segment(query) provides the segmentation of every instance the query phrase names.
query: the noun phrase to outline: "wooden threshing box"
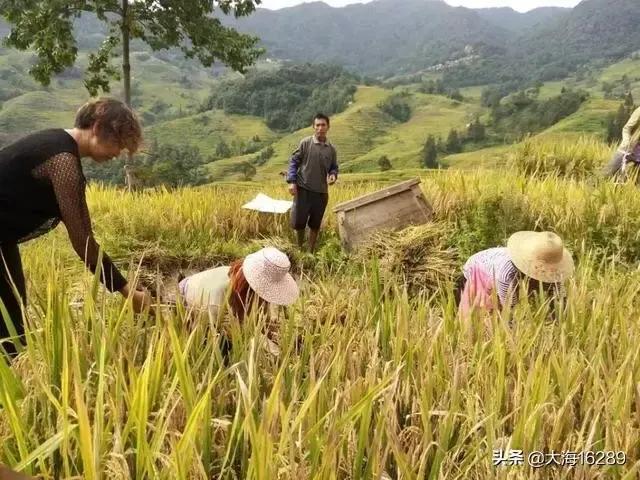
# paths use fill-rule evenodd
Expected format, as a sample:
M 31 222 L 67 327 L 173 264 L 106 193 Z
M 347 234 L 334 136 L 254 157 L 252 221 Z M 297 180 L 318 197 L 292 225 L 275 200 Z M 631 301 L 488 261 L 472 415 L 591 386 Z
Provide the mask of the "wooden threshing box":
M 333 210 L 337 215 L 339 231 L 343 247 L 349 251 L 353 250 L 370 235 L 376 231 L 387 229 L 396 230 L 410 225 L 423 224 L 431 220 L 433 216 L 433 210 L 425 198 L 420 188 L 420 178 L 415 178 L 337 205 Z

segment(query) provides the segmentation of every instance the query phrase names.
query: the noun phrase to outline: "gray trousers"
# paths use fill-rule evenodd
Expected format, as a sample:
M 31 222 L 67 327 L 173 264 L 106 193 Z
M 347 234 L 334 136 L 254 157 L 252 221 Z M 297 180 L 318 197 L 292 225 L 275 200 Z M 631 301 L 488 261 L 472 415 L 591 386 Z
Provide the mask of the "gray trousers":
M 636 185 L 640 186 L 640 164 L 637 159 L 628 157 L 625 160 L 626 153 L 621 151 L 616 151 L 609 163 L 604 168 L 602 174 L 607 177 L 612 178 L 617 182 L 625 182 L 630 179 L 634 181 Z
M 624 159 L 625 154 L 627 153 L 617 150 L 612 157 L 608 164 L 603 168 L 602 174 L 607 177 L 618 177 L 622 172 L 622 170 Z

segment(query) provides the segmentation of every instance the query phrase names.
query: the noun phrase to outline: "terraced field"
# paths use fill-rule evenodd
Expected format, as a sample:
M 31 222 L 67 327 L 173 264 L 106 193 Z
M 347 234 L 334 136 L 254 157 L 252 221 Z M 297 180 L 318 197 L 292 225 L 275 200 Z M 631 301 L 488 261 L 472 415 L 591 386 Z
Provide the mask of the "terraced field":
M 211 72 L 187 64 L 175 65 L 143 52 L 135 52 L 132 58 L 134 103 L 146 126 L 147 139 L 178 144 L 196 145 L 206 158 L 212 157 L 221 141 L 236 147 L 258 136 L 264 148 L 271 144 L 275 154 L 262 165 L 255 160 L 259 152 L 214 161 L 206 167 L 213 181 L 244 179 L 243 170 L 248 162 L 256 167 L 255 181 L 276 179 L 301 138 L 311 134 L 311 128 L 289 133 L 273 132 L 260 117 L 227 115 L 219 110 L 193 114 L 217 83 Z M 488 111 L 478 104 L 484 87 L 478 86 L 461 89 L 465 101 L 457 102 L 445 97 L 419 93 L 415 85 L 392 89 L 369 86 L 360 86 L 351 105 L 343 113 L 333 116 L 330 138 L 338 150 L 342 172 L 375 172 L 379 170 L 378 161 L 383 155 L 390 159 L 393 170 L 420 168 L 421 151 L 428 134 L 445 138 L 452 127 L 461 131 L 477 114 L 486 122 Z M 11 94 L 2 80 L 10 83 L 18 94 L 0 105 L 0 132 L 9 137 L 42 128 L 71 125 L 75 109 L 88 98 L 81 79 L 73 75 L 54 80 L 49 88 L 39 87 L 28 75 L 29 54 L 4 51 L 0 56 L 0 83 L 7 95 Z M 589 92 L 590 98 L 577 112 L 539 135 L 543 136 L 601 135 L 607 115 L 616 110 L 621 101 L 603 99 L 602 82 L 619 82 L 625 74 L 633 94 L 640 99 L 640 60 L 627 59 L 581 79 L 573 78 L 544 84 L 539 91 L 540 99 L 559 94 L 563 87 L 582 88 Z M 510 147 L 494 146 L 489 148 L 438 158 L 442 165 L 453 168 L 492 167 L 503 164 Z M 407 91 L 412 110 L 412 117 L 406 123 L 398 123 L 380 110 L 379 104 L 389 96 L 400 91 Z M 120 86 L 117 82 L 113 84 L 113 95 L 120 95 Z M 79 60 L 80 68 L 87 61 L 82 53 Z
M 408 98 L 413 110 L 411 119 L 405 123 L 398 123 L 379 109 L 378 105 L 393 92 L 383 88 L 360 86 L 356 94 L 354 103 L 344 112 L 334 117 L 331 124 L 330 139 L 338 151 L 342 172 L 370 172 L 379 170 L 377 162 L 382 155 L 387 155 L 395 169 L 414 168 L 419 167 L 420 153 L 428 134 L 445 137 L 452 128 L 462 129 L 481 109 L 472 103 L 458 102 L 439 96 L 412 93 Z M 257 167 L 258 173 L 256 179 L 274 178 L 278 173 L 286 168 L 288 158 L 302 137 L 312 134 L 311 129 L 304 129 L 285 136 L 273 144 L 275 154 L 266 164 Z M 245 162 L 252 162 L 255 154 L 216 161 L 208 166 L 213 178 L 218 179 L 241 176 L 241 165 Z
M 278 138 L 277 134 L 266 126 L 262 119 L 255 117 L 235 115 L 226 115 L 222 111 L 216 110 L 160 123 L 149 128 L 146 134 L 149 140 L 154 139 L 165 143 L 167 138 L 171 138 L 176 143 L 187 143 L 198 147 L 204 155 L 213 155 L 217 147 L 223 140 L 230 145 L 234 141 L 249 141 L 256 135 L 264 142 L 271 142 Z

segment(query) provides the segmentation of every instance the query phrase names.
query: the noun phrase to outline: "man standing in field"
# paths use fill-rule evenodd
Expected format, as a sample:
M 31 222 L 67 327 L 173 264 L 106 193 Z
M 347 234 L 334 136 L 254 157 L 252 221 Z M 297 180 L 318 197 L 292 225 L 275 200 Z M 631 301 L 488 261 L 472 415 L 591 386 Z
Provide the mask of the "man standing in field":
M 289 185 L 289 191 L 294 198 L 291 214 L 291 223 L 297 234 L 298 245 L 302 248 L 304 242 L 306 226 L 310 228 L 309 241 L 309 250 L 314 253 L 323 217 L 328 201 L 328 185 L 332 185 L 336 182 L 338 173 L 337 155 L 335 147 L 327 140 L 327 133 L 330 127 L 330 120 L 328 116 L 319 113 L 314 116 L 313 125 L 314 135 L 303 139 L 290 158 L 286 181 Z

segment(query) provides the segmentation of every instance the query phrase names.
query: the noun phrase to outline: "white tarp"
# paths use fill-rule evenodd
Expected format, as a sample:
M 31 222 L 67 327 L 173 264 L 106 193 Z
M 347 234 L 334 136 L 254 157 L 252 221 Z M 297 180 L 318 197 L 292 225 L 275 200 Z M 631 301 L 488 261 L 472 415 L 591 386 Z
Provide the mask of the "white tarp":
M 259 193 L 254 199 L 242 206 L 242 208 L 267 213 L 285 213 L 292 207 L 293 203 L 292 201 L 282 200 L 275 200 L 266 195 Z

